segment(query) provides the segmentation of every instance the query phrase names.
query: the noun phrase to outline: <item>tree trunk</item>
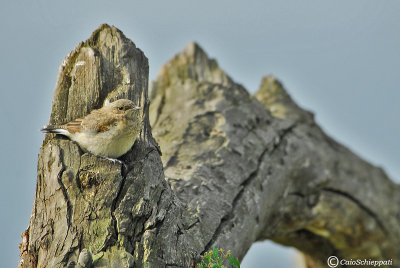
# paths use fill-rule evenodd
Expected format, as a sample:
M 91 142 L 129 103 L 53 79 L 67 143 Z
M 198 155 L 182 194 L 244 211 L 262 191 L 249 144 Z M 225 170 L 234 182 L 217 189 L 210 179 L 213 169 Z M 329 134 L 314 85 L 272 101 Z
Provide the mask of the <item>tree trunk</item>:
M 374 167 L 331 139 L 315 124 L 312 114 L 298 107 L 273 77 L 265 77 L 257 94 L 253 98 L 241 85 L 237 84 L 219 68 L 215 60 L 209 59 L 198 45 L 191 43 L 162 68 L 159 77 L 152 83 L 150 114 L 147 94 L 148 78 L 148 62 L 144 54 L 116 28 L 104 24 L 68 55 L 61 67 L 54 95 L 50 124 L 60 124 L 88 114 L 92 109 L 101 107 L 105 99 L 129 98 L 143 107 L 143 127 L 140 138 L 126 155 L 122 157 L 123 164 L 82 152 L 74 142 L 51 134 L 46 135 L 39 156 L 36 194 L 29 226 L 22 236 L 20 267 L 191 267 L 214 245 L 230 251 L 241 260 L 253 242 L 270 239 L 282 244 L 296 247 L 305 253 L 309 267 L 326 267 L 327 258 L 332 255 L 342 259 L 392 260 L 393 266 L 400 267 L 399 186 L 393 183 L 380 168 Z M 153 133 L 163 153 L 161 158 L 159 148 L 153 138 L 149 122 L 153 127 Z

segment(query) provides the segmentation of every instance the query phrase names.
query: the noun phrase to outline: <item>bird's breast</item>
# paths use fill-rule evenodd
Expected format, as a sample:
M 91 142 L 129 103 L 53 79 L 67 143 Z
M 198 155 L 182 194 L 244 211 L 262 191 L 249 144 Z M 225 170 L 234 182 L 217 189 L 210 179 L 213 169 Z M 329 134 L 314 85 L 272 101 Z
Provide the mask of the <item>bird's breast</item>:
M 122 119 L 119 123 L 113 126 L 109 129 L 103 132 L 92 132 L 80 133 L 70 138 L 75 141 L 85 150 L 93 154 L 103 156 L 114 158 L 118 158 L 127 152 L 133 145 L 139 133 L 140 127 L 129 123 Z

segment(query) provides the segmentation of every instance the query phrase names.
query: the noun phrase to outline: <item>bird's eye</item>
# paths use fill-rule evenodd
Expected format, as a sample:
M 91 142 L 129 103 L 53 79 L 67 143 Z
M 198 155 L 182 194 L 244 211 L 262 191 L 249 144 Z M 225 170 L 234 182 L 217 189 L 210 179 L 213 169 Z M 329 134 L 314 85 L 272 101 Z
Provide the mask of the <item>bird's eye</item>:
M 119 106 L 121 107 L 117 107 L 119 108 L 117 109 L 121 111 L 125 109 L 124 108 L 123 106 Z

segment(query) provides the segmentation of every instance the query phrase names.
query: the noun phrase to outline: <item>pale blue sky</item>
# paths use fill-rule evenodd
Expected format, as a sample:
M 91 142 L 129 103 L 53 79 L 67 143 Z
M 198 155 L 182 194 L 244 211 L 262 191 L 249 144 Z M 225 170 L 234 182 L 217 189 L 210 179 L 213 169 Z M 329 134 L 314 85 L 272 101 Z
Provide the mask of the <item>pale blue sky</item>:
M 400 0 L 344 0 L 328 1 L 312 0 L 229 1 L 225 0 L 115 1 L 64 1 L 37 0 L 27 1 L 17 0 L 4 2 L 0 11 L 1 49 L 0 73 L 1 83 L 0 100 L 1 134 L 0 175 L 1 238 L 0 253 L 3 267 L 16 267 L 21 232 L 27 227 L 35 191 L 37 157 L 43 136 L 39 131 L 40 127 L 48 122 L 52 95 L 56 80 L 58 67 L 66 55 L 81 41 L 85 40 L 102 23 L 112 24 L 118 27 L 144 51 L 150 62 L 150 78 L 154 79 L 161 65 L 178 52 L 190 41 L 197 41 L 211 57 L 215 57 L 223 69 L 235 80 L 252 92 L 258 88 L 262 76 L 269 74 L 277 76 L 300 105 L 315 112 L 318 123 L 333 137 L 376 165 L 383 166 L 392 179 L 400 182 L 400 126 L 399 122 L 400 108 L 399 72 L 400 68 Z M 288 267 L 292 261 L 293 252 L 266 243 L 258 245 L 246 258 L 243 267 Z

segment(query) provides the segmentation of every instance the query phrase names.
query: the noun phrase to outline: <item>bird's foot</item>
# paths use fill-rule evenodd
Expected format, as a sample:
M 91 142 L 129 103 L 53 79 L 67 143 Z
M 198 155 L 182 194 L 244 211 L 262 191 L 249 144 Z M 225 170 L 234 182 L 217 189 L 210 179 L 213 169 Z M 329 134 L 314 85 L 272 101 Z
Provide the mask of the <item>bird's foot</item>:
M 114 163 L 112 164 L 120 163 L 118 164 L 124 165 L 126 164 L 122 161 L 121 160 L 107 157 L 104 158 L 110 161 Z

